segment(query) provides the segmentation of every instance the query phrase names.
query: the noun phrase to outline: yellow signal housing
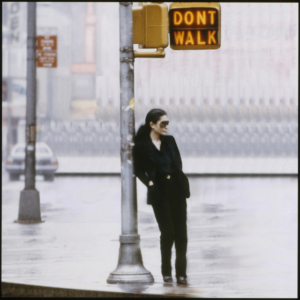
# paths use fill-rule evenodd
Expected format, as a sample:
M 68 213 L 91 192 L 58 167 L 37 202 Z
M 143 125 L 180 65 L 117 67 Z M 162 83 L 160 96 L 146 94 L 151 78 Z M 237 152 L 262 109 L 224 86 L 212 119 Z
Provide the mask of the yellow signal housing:
M 169 23 L 168 16 L 168 6 L 163 3 L 149 3 L 145 2 L 140 6 L 132 8 L 133 28 L 133 44 L 139 44 L 139 48 L 145 49 L 150 48 L 165 48 L 169 45 L 168 40 Z

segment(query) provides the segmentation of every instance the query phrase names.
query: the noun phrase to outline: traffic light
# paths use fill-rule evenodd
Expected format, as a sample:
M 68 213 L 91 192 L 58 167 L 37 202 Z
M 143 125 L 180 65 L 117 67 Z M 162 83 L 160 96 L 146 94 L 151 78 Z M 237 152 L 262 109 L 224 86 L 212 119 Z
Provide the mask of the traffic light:
M 221 8 L 219 3 L 206 2 L 204 3 L 171 3 L 169 12 L 170 26 L 170 47 L 174 50 L 201 50 L 217 49 L 221 47 Z
M 167 5 L 161 2 L 141 2 L 138 7 L 132 7 L 133 33 L 133 44 L 138 44 L 140 49 L 158 48 L 156 52 L 151 52 L 147 53 L 134 51 L 134 57 L 154 57 L 161 58 L 165 57 L 164 49 L 169 45 L 168 36 L 170 33 L 170 47 L 174 50 L 202 50 L 219 49 L 221 45 L 221 7 L 219 3 L 205 2 L 193 3 L 176 2 L 171 4 L 169 10 Z
M 133 29 L 133 44 L 139 44 L 139 48 L 145 49 L 148 48 L 166 48 L 168 45 L 168 33 L 169 29 L 168 12 L 168 5 L 161 3 L 142 3 L 142 5 L 137 7 L 132 7 Z

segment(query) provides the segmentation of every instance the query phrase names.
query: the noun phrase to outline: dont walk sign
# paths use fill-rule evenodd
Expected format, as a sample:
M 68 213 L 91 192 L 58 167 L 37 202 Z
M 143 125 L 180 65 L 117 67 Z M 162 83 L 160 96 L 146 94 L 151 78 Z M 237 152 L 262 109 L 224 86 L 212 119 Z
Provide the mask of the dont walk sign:
M 170 47 L 174 50 L 201 50 L 218 49 L 221 45 L 221 9 L 219 3 L 171 3 L 169 10 L 169 17 Z

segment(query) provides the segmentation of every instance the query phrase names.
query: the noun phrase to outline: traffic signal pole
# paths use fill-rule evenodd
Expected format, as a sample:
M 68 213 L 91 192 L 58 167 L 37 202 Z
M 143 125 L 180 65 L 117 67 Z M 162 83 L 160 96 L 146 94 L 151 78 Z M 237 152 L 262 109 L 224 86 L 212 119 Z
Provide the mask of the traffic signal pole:
M 27 70 L 26 115 L 26 136 L 25 159 L 25 189 L 20 193 L 19 214 L 17 222 L 20 223 L 37 223 L 41 222 L 40 203 L 39 193 L 35 187 L 35 154 L 36 132 L 36 2 L 27 2 Z
M 120 2 L 119 8 L 120 36 L 120 108 L 121 120 L 120 124 L 121 144 L 121 159 L 122 219 L 122 233 L 120 236 L 120 244 L 118 265 L 115 270 L 111 272 L 107 280 L 108 283 L 152 283 L 154 280 L 150 272 L 144 268 L 142 258 L 140 247 L 140 237 L 138 234 L 137 209 L 136 186 L 136 179 L 134 173 L 132 154 L 132 149 L 135 132 L 134 99 L 134 65 L 132 19 L 132 2 Z

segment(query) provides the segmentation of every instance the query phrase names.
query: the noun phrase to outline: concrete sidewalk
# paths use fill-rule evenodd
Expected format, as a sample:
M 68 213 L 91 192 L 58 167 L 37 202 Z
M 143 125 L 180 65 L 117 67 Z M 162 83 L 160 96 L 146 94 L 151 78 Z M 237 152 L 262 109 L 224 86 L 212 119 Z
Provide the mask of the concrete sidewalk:
M 188 202 L 188 286 L 179 286 L 175 283 L 164 285 L 160 271 L 159 231 L 151 207 L 145 204 L 145 187 L 138 182 L 138 203 L 139 233 L 141 237 L 141 248 L 144 265 L 153 275 L 155 283 L 151 285 L 131 284 L 110 285 L 105 282 L 117 265 L 119 248 L 119 236 L 121 232 L 120 177 L 57 177 L 53 183 L 39 179 L 36 184 L 41 200 L 41 213 L 44 223 L 28 225 L 14 223 L 18 215 L 20 191 L 25 187 L 22 180 L 16 182 L 2 181 L 2 295 L 27 296 L 98 297 L 195 297 L 250 298 L 263 297 L 276 298 L 297 297 L 297 178 L 246 178 L 242 179 L 228 178 L 190 178 L 192 195 Z M 173 265 L 175 254 L 173 250 Z
M 262 174 L 298 174 L 298 161 L 297 157 L 244 157 L 182 157 L 183 169 L 186 174 Z M 120 157 L 58 157 L 59 167 L 56 173 L 59 174 L 93 173 L 97 174 L 120 174 L 121 170 L 121 166 Z
M 38 177 L 37 188 L 40 191 L 42 219 L 46 222 L 30 225 L 14 223 L 17 218 L 19 192 L 11 187 L 17 184 L 22 189 L 23 183 L 22 181 L 5 184 L 3 190 L 4 199 L 2 213 L 2 296 L 53 297 L 157 297 L 191 297 L 201 295 L 202 291 L 196 285 L 177 286 L 176 281 L 172 284 L 164 284 L 160 272 L 160 263 L 159 242 L 157 238 L 158 230 L 154 230 L 141 244 L 143 258 L 147 260 L 144 264 L 151 272 L 155 279 L 155 284 L 107 284 L 106 280 L 111 272 L 115 269 L 118 259 L 120 227 L 119 208 L 108 213 L 112 218 L 105 218 L 103 211 L 99 211 L 99 205 L 90 200 L 85 201 L 81 211 L 67 206 L 72 202 L 52 198 L 54 192 L 49 184 Z M 152 218 L 150 224 L 142 224 L 139 229 L 143 231 L 142 227 L 155 225 Z M 98 221 L 94 209 L 98 210 L 99 219 Z M 65 179 L 57 178 L 54 184 Z M 107 198 L 111 197 L 108 193 L 104 193 Z M 84 213 L 86 209 L 91 213 Z M 140 216 L 145 215 L 140 211 Z

